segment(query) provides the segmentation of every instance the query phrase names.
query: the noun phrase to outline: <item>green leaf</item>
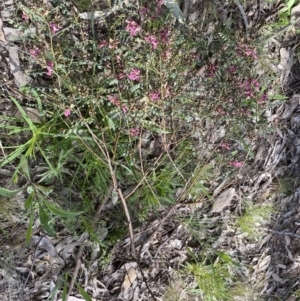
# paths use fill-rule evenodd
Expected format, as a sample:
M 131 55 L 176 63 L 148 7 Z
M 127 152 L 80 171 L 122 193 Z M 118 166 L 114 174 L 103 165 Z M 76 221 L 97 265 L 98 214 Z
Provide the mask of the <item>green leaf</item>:
M 32 93 L 36 99 L 38 103 L 38 108 L 40 112 L 44 111 L 42 109 L 42 103 L 41 99 L 38 94 L 36 90 L 32 89 L 32 91 L 31 89 Z
M 297 4 L 298 0 L 289 0 L 287 4 L 278 12 L 280 17 L 285 13 L 288 13 L 285 15 L 290 16 L 292 7 L 296 4 Z
M 29 181 L 31 177 L 30 172 L 30 167 L 28 163 L 28 161 L 26 157 L 23 157 L 20 163 L 20 165 L 19 165 L 21 170 L 23 174 L 25 174 L 26 177 Z
M 49 195 L 53 190 L 53 188 L 51 187 L 45 187 L 40 185 L 36 185 L 36 188 L 46 195 Z
M 79 291 L 83 298 L 87 301 L 92 301 L 92 298 L 86 293 L 88 292 L 85 292 L 83 288 L 78 284 L 77 287 Z
M 33 222 L 34 217 L 33 210 L 32 201 L 34 196 L 34 192 L 33 192 L 26 201 L 25 206 L 26 209 L 30 208 L 30 218 L 27 232 L 26 237 L 25 243 L 28 245 L 32 236 Z
M 31 208 L 32 204 L 32 201 L 34 196 L 34 192 L 33 189 L 30 193 L 30 194 L 24 205 L 25 209 L 29 210 L 27 209 Z M 30 192 L 28 191 L 27 191 L 28 193 Z M 28 186 L 31 187 L 33 186 Z
M 12 100 L 15 104 L 19 110 L 22 116 L 29 126 L 31 131 L 33 132 L 31 133 L 35 133 L 36 132 L 36 128 L 31 119 L 30 119 L 25 111 L 22 107 L 14 97 L 11 97 Z
M 111 80 L 108 84 L 111 85 L 109 86 L 116 84 L 118 84 L 119 81 L 116 79 Z
M 20 146 L 14 151 L 8 155 L 4 161 L 2 161 L 1 165 L 0 163 L 0 168 L 7 164 L 7 163 L 11 163 L 11 162 L 25 151 L 27 147 L 27 143 L 26 143 Z
M 64 286 L 63 288 L 62 299 L 63 301 L 67 301 L 67 289 L 68 277 L 68 273 L 66 273 L 65 276 Z
M 133 85 L 130 89 L 131 92 L 133 92 L 140 88 L 140 84 L 135 84 L 137 85 Z
M 283 100 L 287 99 L 287 97 L 283 95 L 279 94 L 276 94 L 269 97 L 271 100 Z
M 39 218 L 42 226 L 45 231 L 46 232 L 51 236 L 57 237 L 56 236 L 56 232 L 52 224 L 50 224 L 50 218 L 47 212 L 43 209 L 42 204 L 39 204 Z
M 71 217 L 75 217 L 85 212 L 83 211 L 67 211 L 60 208 L 51 204 L 48 202 L 44 200 L 43 201 L 43 202 L 49 210 L 52 213 L 57 216 L 61 217 L 65 217 L 69 218 Z
M 63 301 L 67 301 L 67 293 L 68 295 L 67 290 L 67 283 L 68 279 L 65 279 L 64 290 L 63 288 L 62 299 Z
M 115 125 L 112 119 L 107 116 L 106 117 L 108 124 L 109 129 L 115 130 Z
M 15 190 L 11 190 L 3 188 L 0 187 L 0 196 L 7 198 L 9 198 L 13 197 L 18 193 L 23 190 L 23 188 Z

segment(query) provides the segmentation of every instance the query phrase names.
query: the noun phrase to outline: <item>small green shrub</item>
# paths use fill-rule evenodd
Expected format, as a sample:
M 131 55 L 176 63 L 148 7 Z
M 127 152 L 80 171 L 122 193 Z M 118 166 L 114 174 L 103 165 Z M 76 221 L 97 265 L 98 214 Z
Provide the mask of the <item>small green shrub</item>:
M 237 218 L 237 225 L 240 227 L 241 231 L 247 234 L 248 238 L 256 240 L 261 239 L 263 234 L 262 227 L 266 226 L 270 222 L 273 212 L 274 214 L 274 208 L 271 203 L 253 204 L 251 202 L 247 202 L 245 211 L 242 216 Z
M 187 264 L 187 270 L 194 276 L 198 286 L 190 291 L 200 296 L 203 300 L 207 301 L 226 300 L 230 297 L 229 290 L 230 292 L 230 283 L 232 280 L 232 276 L 228 268 L 228 263 L 220 262 L 216 261 L 215 263 L 211 264 Z

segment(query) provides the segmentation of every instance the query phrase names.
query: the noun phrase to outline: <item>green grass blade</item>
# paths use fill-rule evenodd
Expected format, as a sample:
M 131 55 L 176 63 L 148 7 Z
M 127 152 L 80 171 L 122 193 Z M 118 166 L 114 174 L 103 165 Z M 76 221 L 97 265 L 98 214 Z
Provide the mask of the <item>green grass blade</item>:
M 78 284 L 77 287 L 80 293 L 84 299 L 86 301 L 92 301 L 92 298 L 86 293 L 88 292 L 85 292 L 83 288 Z
M 39 204 L 39 218 L 42 226 L 45 231 L 50 235 L 54 237 L 56 237 L 56 233 L 55 229 L 54 229 L 52 224 L 50 224 L 50 218 L 48 214 L 44 209 L 42 206 L 42 204 Z
M 10 190 L 5 188 L 1 188 L 0 186 L 0 196 L 7 198 L 9 198 L 13 197 L 19 192 L 23 190 L 23 188 L 15 190 Z
M 30 208 L 30 218 L 27 232 L 26 237 L 26 245 L 28 245 L 32 236 L 32 231 L 34 218 L 32 202 L 33 202 L 34 192 L 32 192 L 27 200 L 25 204 L 25 208 Z
M 85 212 L 83 211 L 67 211 L 55 206 L 51 204 L 45 200 L 43 200 L 43 202 L 51 213 L 57 216 L 61 217 L 70 218 L 75 217 Z
M 15 104 L 19 110 L 22 116 L 26 122 L 29 126 L 31 131 L 34 133 L 36 132 L 36 128 L 35 126 L 24 110 L 18 102 L 14 97 L 11 97 L 12 100 Z

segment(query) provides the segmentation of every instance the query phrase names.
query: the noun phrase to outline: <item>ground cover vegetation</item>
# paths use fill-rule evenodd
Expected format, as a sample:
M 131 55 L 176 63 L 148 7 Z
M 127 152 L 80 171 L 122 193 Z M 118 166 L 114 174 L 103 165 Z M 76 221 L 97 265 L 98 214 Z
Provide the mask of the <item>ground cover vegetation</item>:
M 277 196 L 288 191 L 279 178 L 270 190 L 262 190 L 258 197 L 244 199 L 235 187 L 242 185 L 246 173 L 251 173 L 251 164 L 257 162 L 257 141 L 277 132 L 276 128 L 268 119 L 268 113 L 285 101 L 280 85 L 274 85 L 276 75 L 270 66 L 264 41 L 281 26 L 289 26 L 295 1 L 282 2 L 282 10 L 276 9 L 276 22 L 264 25 L 264 17 L 250 23 L 244 11 L 252 5 L 242 1 L 229 1 L 226 5 L 217 1 L 199 1 L 199 6 L 193 12 L 199 16 L 192 19 L 192 9 L 186 9 L 186 1 L 165 5 L 163 1 L 127 1 L 86 3 L 82 1 L 16 1 L 14 14 L 8 25 L 22 34 L 13 42 L 20 46 L 19 56 L 22 68 L 31 81 L 17 89 L 8 88 L 5 100 L 10 110 L 1 114 L 1 200 L 0 229 L 4 248 L 0 260 L 1 270 L 12 270 L 26 257 L 27 266 L 12 274 L 15 282 L 3 289 L 4 300 L 19 300 L 20 292 L 26 300 L 72 300 L 76 294 L 85 300 L 112 300 L 117 295 L 124 300 L 260 300 L 262 284 L 249 285 L 244 266 L 238 255 L 218 247 L 219 238 L 225 226 L 232 225 L 248 244 L 261 241 L 266 227 L 277 210 L 274 204 Z M 163 236 L 175 232 L 186 238 L 186 243 L 181 244 L 179 237 L 172 241 L 172 248 L 186 249 L 172 265 L 172 274 L 162 280 L 162 288 L 157 291 L 147 284 L 149 275 L 143 269 L 148 255 L 172 253 L 156 246 Z M 57 249 L 61 238 L 76 240 L 64 258 L 58 251 L 47 251 L 50 258 L 59 258 L 57 272 L 44 293 L 36 283 L 31 290 L 28 285 L 37 277 L 42 277 L 45 270 L 34 265 L 45 258 L 36 251 L 51 238 Z M 126 268 L 120 285 L 112 285 L 108 279 L 108 268 L 115 277 L 119 267 Z M 88 287 L 97 277 L 103 279 L 102 289 L 94 290 Z M 145 283 L 144 294 L 133 285 L 136 278 Z M 278 7 L 272 2 L 266 2 L 264 7 Z M 9 260 L 3 258 L 10 252 L 15 255 Z M 267 12 L 258 6 L 255 13 Z

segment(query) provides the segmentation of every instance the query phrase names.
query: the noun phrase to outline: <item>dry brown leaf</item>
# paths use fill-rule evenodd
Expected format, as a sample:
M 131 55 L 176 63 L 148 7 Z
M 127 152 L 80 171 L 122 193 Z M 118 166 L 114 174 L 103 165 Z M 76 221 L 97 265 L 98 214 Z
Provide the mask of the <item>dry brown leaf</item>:
M 291 70 L 293 64 L 294 52 L 292 51 L 290 51 L 285 48 L 281 48 L 280 50 L 280 54 L 281 60 L 277 67 L 281 74 L 280 75 L 280 81 L 283 86 L 288 77 Z
M 137 276 L 137 274 L 135 268 L 131 267 L 126 271 L 126 273 L 122 286 L 122 288 L 123 293 L 124 295 L 135 280 Z
M 300 4 L 299 4 L 295 6 L 294 6 L 291 11 L 291 15 L 295 15 L 300 12 Z
M 3 31 L 3 22 L 1 18 L 0 19 L 0 41 L 5 42 L 7 42 Z
M 283 114 L 282 113 L 282 118 L 285 119 L 291 117 L 292 114 L 299 105 L 300 103 L 300 96 L 299 94 L 295 94 L 287 104 L 285 104 L 285 108 Z
M 29 78 L 22 72 L 19 59 L 18 52 L 18 47 L 16 46 L 10 46 L 9 49 L 9 63 L 10 69 L 14 77 L 16 85 L 19 87 L 21 87 L 28 84 L 29 80 Z
M 282 283 L 286 282 L 278 276 L 275 272 L 271 272 L 273 273 L 271 274 L 273 279 L 277 282 Z
M 262 272 L 265 271 L 269 268 L 271 260 L 271 256 L 269 255 L 265 256 L 262 260 L 260 260 L 255 269 L 257 273 L 258 272 Z
M 225 208 L 230 206 L 233 198 L 236 194 L 235 188 L 229 188 L 220 194 L 216 199 L 212 208 L 211 213 L 218 213 L 222 212 Z
M 67 301 L 84 301 L 85 299 L 75 297 L 73 296 L 69 296 Z M 96 301 L 96 299 L 92 298 L 91 297 L 92 301 Z M 62 301 L 62 299 L 57 300 L 60 301 Z M 101 301 L 98 299 L 97 299 L 97 300 Z
M 43 119 L 40 113 L 37 109 L 29 107 L 22 107 L 23 109 L 26 113 L 30 120 L 35 123 L 40 123 L 44 120 Z M 14 115 L 14 117 L 18 118 L 22 118 L 22 116 L 21 112 L 17 110 Z

